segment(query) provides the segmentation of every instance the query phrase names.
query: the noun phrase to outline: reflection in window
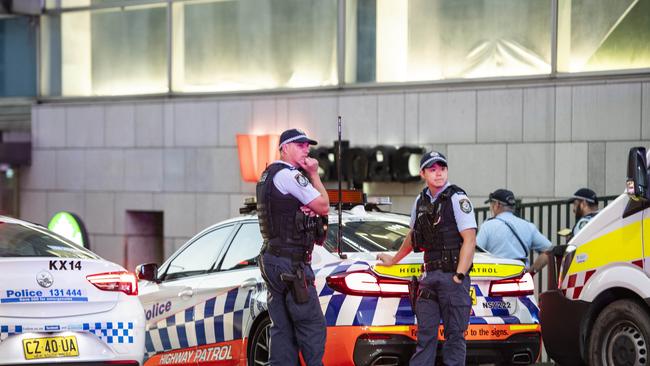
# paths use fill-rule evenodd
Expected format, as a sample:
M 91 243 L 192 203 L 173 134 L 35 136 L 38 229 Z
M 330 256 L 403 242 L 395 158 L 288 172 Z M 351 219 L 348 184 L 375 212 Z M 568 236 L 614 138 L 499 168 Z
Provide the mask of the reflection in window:
M 348 13 L 346 42 L 355 46 L 347 49 L 346 69 L 348 82 L 373 82 L 430 80 L 540 74 L 551 73 L 551 0 L 410 0 L 406 1 L 380 0 L 357 0 L 348 2 Z
M 9 17 L 0 19 L 0 97 L 29 96 L 34 96 L 36 92 L 36 24 L 26 17 Z
M 405 224 L 387 221 L 344 221 L 341 248 L 342 252 L 369 252 L 394 251 L 398 250 L 410 228 Z M 338 225 L 335 223 L 328 226 L 327 238 L 324 246 L 331 252 L 337 251 L 337 245 Z
M 156 5 L 114 8 L 90 11 L 77 11 L 43 16 L 41 20 L 42 44 L 41 53 L 42 75 L 41 90 L 44 95 L 61 96 L 121 95 L 163 93 L 167 91 L 167 37 L 166 24 L 167 14 L 166 3 Z
M 650 68 L 650 0 L 622 0 L 618 1 L 602 0 L 559 0 L 558 23 L 558 71 L 565 72 L 575 72 L 643 68 Z
M 336 84 L 336 44 L 337 0 L 240 0 L 236 1 L 198 1 L 178 2 L 173 5 L 173 90 L 188 92 L 242 90 L 320 86 Z
M 231 233 L 232 226 L 227 226 L 212 231 L 200 237 L 187 247 L 171 261 L 166 272 L 164 279 L 170 279 L 200 274 L 204 273 L 212 269 L 225 241 Z
M 32 227 L 2 222 L 0 226 L 0 257 L 53 257 L 66 258 L 99 259 L 96 255 L 84 248 L 79 246 L 48 230 L 36 226 Z
M 253 224 L 246 224 L 242 225 L 232 242 L 224 259 L 221 265 L 221 270 L 230 270 L 238 267 L 242 267 L 255 262 L 251 260 L 256 258 L 259 254 L 263 242 L 258 223 Z

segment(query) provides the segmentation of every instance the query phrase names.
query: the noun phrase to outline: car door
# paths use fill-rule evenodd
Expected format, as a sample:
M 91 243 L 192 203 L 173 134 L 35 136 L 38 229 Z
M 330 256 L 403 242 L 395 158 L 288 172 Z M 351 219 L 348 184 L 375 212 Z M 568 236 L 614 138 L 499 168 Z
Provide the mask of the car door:
M 247 337 L 247 331 L 253 318 L 250 307 L 250 300 L 252 292 L 262 280 L 257 264 L 257 260 L 263 240 L 260 233 L 258 222 L 252 220 L 243 223 L 236 228 L 236 232 L 225 253 L 211 275 L 205 277 L 201 282 L 198 289 L 199 293 L 213 294 L 211 299 L 206 303 L 202 320 L 204 324 L 206 341 L 205 346 L 199 347 L 197 355 L 199 355 L 198 363 L 219 361 L 219 365 L 238 365 L 240 360 L 246 356 L 243 339 Z
M 147 356 L 151 357 L 162 352 L 176 351 L 183 352 L 178 355 L 174 355 L 174 360 L 180 360 L 182 365 L 195 365 L 196 347 L 200 340 L 200 332 L 196 332 L 195 317 L 196 309 L 201 308 L 209 296 L 197 291 L 199 283 L 207 276 L 217 263 L 225 246 L 232 234 L 235 227 L 233 224 L 210 229 L 198 235 L 176 252 L 160 269 L 158 278 L 159 283 L 148 282 L 141 286 L 141 292 L 140 299 L 143 305 L 147 322 L 147 334 L 145 347 Z M 163 359 L 157 360 L 154 356 L 148 364 L 164 363 Z

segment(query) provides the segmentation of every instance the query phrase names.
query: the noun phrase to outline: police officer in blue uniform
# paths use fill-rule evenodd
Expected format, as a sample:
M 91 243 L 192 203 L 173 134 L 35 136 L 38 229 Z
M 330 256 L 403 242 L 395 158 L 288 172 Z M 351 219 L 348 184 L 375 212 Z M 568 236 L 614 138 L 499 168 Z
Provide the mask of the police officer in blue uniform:
M 573 211 L 576 217 L 576 222 L 571 231 L 571 237 L 575 236 L 598 212 L 598 204 L 596 192 L 588 188 L 581 188 L 575 192 L 572 198 L 568 202 L 573 204 Z
M 261 176 L 256 188 L 258 217 L 264 242 L 260 257 L 260 266 L 268 291 L 268 309 L 272 323 L 270 333 L 270 365 L 283 366 L 299 364 L 299 350 L 307 365 L 322 365 L 326 335 L 326 325 L 314 284 L 314 275 L 310 262 L 314 243 L 324 238 L 323 217 L 327 217 L 329 206 L 328 196 L 318 174 L 318 161 L 308 156 L 310 145 L 315 145 L 316 141 L 309 139 L 305 133 L 296 129 L 290 129 L 281 134 L 279 146 L 281 159 L 269 165 Z
M 385 265 L 392 265 L 397 263 L 413 250 L 424 252 L 424 262 L 415 309 L 418 326 L 416 351 L 410 361 L 410 365 L 434 365 L 436 358 L 439 325 L 441 317 L 444 325 L 445 341 L 442 348 L 442 360 L 445 365 L 464 365 L 466 357 L 466 343 L 464 335 L 468 325 L 471 308 L 471 299 L 469 293 L 470 279 L 469 274 L 472 264 L 476 241 L 476 223 L 472 205 L 465 192 L 460 188 L 449 183 L 447 179 L 447 159 L 443 154 L 433 151 L 423 155 L 420 164 L 420 175 L 426 181 L 426 186 L 416 199 L 411 214 L 411 229 L 397 253 L 393 256 L 383 253 L 376 257 Z
M 497 189 L 489 195 L 488 200 L 484 202 L 489 204 L 493 217 L 481 225 L 477 237 L 477 246 L 499 257 L 514 259 L 518 259 L 526 264 L 530 273 L 535 274 L 548 263 L 548 253 L 553 245 L 538 229 L 534 224 L 515 216 L 513 212 L 516 201 L 512 191 L 505 189 Z M 532 266 L 529 265 L 529 253 L 533 250 L 541 254 L 536 259 Z

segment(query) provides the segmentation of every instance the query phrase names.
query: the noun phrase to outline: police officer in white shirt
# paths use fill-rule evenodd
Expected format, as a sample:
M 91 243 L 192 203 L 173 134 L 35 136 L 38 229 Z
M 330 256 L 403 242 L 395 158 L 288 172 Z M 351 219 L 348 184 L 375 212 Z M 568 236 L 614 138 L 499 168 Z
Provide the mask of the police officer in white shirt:
M 397 263 L 411 251 L 424 251 L 424 264 L 415 309 L 418 325 L 416 350 L 410 361 L 410 365 L 435 365 L 438 335 L 441 317 L 444 325 L 445 342 L 442 349 L 442 357 L 444 365 L 464 365 L 466 358 L 466 344 L 464 333 L 468 326 L 471 307 L 469 271 L 472 265 L 476 241 L 476 223 L 472 204 L 462 189 L 449 183 L 447 179 L 447 159 L 443 154 L 433 151 L 423 155 L 420 164 L 420 175 L 426 181 L 426 186 L 415 201 L 411 216 L 411 229 L 397 253 L 393 256 L 383 253 L 376 257 L 385 265 L 392 265 Z
M 314 274 L 310 264 L 313 245 L 325 236 L 321 217 L 327 217 L 329 206 L 328 196 L 318 174 L 318 160 L 308 157 L 310 145 L 315 145 L 316 141 L 309 139 L 305 133 L 297 129 L 290 129 L 281 134 L 279 145 L 281 159 L 269 165 L 262 175 L 257 185 L 257 208 L 260 227 L 264 242 L 260 258 L 260 268 L 268 290 L 268 309 L 272 323 L 270 334 L 270 366 L 293 366 L 299 364 L 299 351 L 308 366 L 322 365 L 326 336 L 326 325 L 314 284 Z M 299 169 L 303 169 L 307 177 Z

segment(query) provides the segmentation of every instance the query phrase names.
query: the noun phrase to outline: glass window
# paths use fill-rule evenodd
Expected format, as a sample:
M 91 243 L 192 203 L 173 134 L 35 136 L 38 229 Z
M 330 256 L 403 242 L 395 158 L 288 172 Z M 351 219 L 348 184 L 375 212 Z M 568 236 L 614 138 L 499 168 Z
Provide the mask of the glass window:
M 47 257 L 70 258 L 93 259 L 100 259 L 95 254 L 51 232 L 44 228 L 36 227 L 32 227 L 4 222 L 0 222 L 0 257 Z
M 622 0 L 618 1 L 600 0 L 559 0 L 558 9 L 558 72 L 575 72 L 609 70 L 643 68 L 650 68 L 650 0 Z
M 0 97 L 17 97 L 34 96 L 36 93 L 36 24 L 27 17 L 10 17 L 0 19 Z
M 220 270 L 228 270 L 257 264 L 257 258 L 260 252 L 261 247 L 263 243 L 263 239 L 260 232 L 259 224 L 255 223 L 251 223 L 242 225 L 232 242 L 222 263 Z
M 346 82 L 383 82 L 435 80 L 455 78 L 470 78 L 546 74 L 551 72 L 551 0 L 402 0 L 353 0 L 347 2 L 346 39 Z
M 143 6 L 130 6 L 89 11 L 77 11 L 41 16 L 41 66 L 42 70 L 41 91 L 46 96 L 89 96 L 167 93 L 167 6 L 163 3 Z
M 204 1 L 178 1 L 173 6 L 173 90 L 183 92 L 197 92 L 307 87 L 337 84 L 336 53 L 337 0 L 266 0 Z
M 201 274 L 211 270 L 215 264 L 222 247 L 232 231 L 232 225 L 224 227 L 218 228 L 207 233 L 194 241 L 175 257 L 171 261 L 167 267 L 163 280 L 167 280 Z
M 390 221 L 346 221 L 343 226 L 343 230 L 341 250 L 344 252 L 369 252 L 392 251 L 398 250 L 410 229 L 408 225 Z M 330 252 L 337 252 L 337 246 L 338 224 L 334 223 L 328 226 L 328 232 L 326 241 L 324 245 Z

